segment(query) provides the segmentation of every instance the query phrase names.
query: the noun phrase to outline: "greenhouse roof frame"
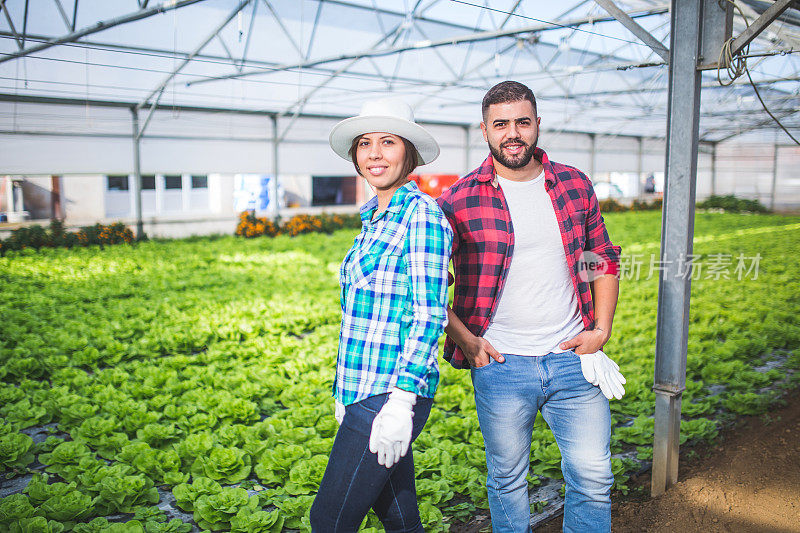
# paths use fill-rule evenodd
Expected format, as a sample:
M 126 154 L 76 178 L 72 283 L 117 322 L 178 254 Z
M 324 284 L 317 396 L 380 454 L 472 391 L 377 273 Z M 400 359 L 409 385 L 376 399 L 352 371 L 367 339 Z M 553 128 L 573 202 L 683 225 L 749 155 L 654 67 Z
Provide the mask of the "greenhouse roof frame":
M 509 77 L 527 83 L 546 104 L 540 108 L 547 127 L 560 131 L 651 136 L 662 130 L 666 114 L 666 64 L 662 56 L 669 36 L 668 5 L 654 0 L 580 1 L 561 13 L 528 0 L 475 3 L 464 0 L 405 0 L 403 10 L 390 0 L 168 0 L 155 4 L 140 0 L 106 3 L 95 0 L 42 0 L 34 13 L 27 2 L 0 1 L 0 6 L 0 75 L 7 83 L 3 90 L 8 100 L 15 96 L 58 96 L 115 101 L 144 108 L 166 96 L 173 105 L 220 108 L 248 108 L 291 117 L 311 115 L 344 116 L 355 114 L 365 98 L 389 93 L 408 100 L 419 118 L 455 124 L 475 124 L 480 121 L 479 102 L 487 87 Z M 800 46 L 796 0 L 791 10 L 751 43 L 751 72 L 769 108 L 791 128 L 800 128 L 800 57 L 793 54 Z M 749 131 L 773 131 L 778 127 L 762 110 L 749 83 L 738 81 L 720 90 L 714 72 L 704 73 L 703 91 L 713 91 L 702 103 L 700 140 L 715 143 Z M 747 0 L 740 6 L 751 22 L 771 4 Z M 734 36 L 745 32 L 745 23 L 738 14 L 734 20 Z M 614 18 L 627 20 L 633 33 Z M 285 137 L 292 120 L 280 135 Z

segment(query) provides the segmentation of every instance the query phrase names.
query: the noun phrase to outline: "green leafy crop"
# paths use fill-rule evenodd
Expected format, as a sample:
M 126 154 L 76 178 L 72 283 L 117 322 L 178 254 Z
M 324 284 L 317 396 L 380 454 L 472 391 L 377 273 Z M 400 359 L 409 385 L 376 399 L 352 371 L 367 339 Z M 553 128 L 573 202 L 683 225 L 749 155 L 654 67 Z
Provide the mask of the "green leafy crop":
M 144 533 L 183 532 L 188 524 L 168 519 L 154 507 L 178 506 L 211 529 L 255 532 L 309 529 L 308 513 L 337 431 L 331 395 L 340 322 L 338 267 L 355 234 L 347 229 L 332 234 L 240 240 L 231 237 L 145 242 L 132 247 L 42 250 L 35 255 L 9 250 L 0 260 L 0 462 L 3 477 L 27 475 L 30 467 L 48 474 L 33 476 L 25 492 L 0 499 L 0 530 Z M 713 441 L 732 415 L 764 413 L 781 400 L 781 392 L 800 383 L 800 323 L 800 261 L 800 218 L 774 215 L 746 216 L 697 212 L 694 254 L 731 254 L 731 279 L 710 279 L 703 274 L 693 280 L 686 382 L 682 408 L 681 442 Z M 611 213 L 605 218 L 611 238 L 623 248 L 623 268 L 644 260 L 640 277 L 624 271 L 612 338 L 604 350 L 618 362 L 627 380 L 625 398 L 611 402 L 613 470 L 618 490 L 627 491 L 627 476 L 642 467 L 624 456 L 646 461 L 652 456 L 653 402 L 652 380 L 658 276 L 647 276 L 649 254 L 659 254 L 661 221 L 659 212 Z M 485 457 L 469 373 L 456 370 L 440 359 L 440 384 L 428 422 L 413 446 L 421 514 L 427 530 L 445 529 L 455 519 L 487 507 Z M 530 485 L 561 477 L 561 456 L 548 426 L 538 416 L 533 426 Z M 762 257 L 757 279 L 737 279 L 733 270 L 739 254 Z M 379 526 L 372 514 L 362 526 L 368 531 Z M 45 439 L 27 437 L 31 426 Z

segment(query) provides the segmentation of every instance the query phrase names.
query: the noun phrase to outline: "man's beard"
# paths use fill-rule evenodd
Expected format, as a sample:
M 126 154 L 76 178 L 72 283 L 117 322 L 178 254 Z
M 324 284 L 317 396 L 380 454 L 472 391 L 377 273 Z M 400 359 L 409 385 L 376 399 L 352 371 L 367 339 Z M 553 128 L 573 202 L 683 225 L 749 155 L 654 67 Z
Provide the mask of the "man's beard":
M 496 147 L 489 143 L 490 151 L 495 160 L 507 168 L 512 169 L 517 169 L 525 167 L 532 159 L 538 143 L 538 139 L 531 145 L 527 145 L 518 138 L 507 141 Z M 508 144 L 521 144 L 526 147 L 520 154 L 508 157 L 502 151 L 502 147 Z

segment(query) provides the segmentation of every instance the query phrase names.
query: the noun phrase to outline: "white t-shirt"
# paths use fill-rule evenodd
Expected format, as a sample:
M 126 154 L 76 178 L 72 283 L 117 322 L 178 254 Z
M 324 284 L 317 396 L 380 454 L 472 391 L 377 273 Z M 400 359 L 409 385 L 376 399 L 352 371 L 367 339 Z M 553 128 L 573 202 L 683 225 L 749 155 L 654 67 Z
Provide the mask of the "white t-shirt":
M 552 352 L 563 352 L 558 345 L 580 333 L 584 328 L 574 287 L 570 275 L 559 228 L 550 196 L 545 189 L 544 171 L 531 181 L 517 182 L 497 176 L 509 209 L 515 238 L 514 250 L 506 281 L 493 318 L 484 336 L 500 353 L 520 355 L 539 356 Z

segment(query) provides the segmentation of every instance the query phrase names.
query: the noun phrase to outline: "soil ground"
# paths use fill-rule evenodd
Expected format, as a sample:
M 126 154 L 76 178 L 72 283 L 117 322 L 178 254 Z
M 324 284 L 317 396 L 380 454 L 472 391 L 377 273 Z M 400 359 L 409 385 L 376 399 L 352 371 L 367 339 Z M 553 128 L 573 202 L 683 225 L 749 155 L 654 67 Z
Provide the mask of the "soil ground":
M 739 533 L 800 533 L 800 391 L 795 391 L 785 398 L 787 405 L 759 417 L 745 417 L 734 427 L 724 431 L 715 446 L 682 451 L 678 483 L 658 498 L 613 496 L 613 530 L 617 533 L 665 532 L 696 533 L 734 532 Z M 535 533 L 553 533 L 561 531 L 561 519 L 557 518 L 537 529 Z M 645 494 L 649 494 L 650 480 L 648 473 L 635 481 Z

